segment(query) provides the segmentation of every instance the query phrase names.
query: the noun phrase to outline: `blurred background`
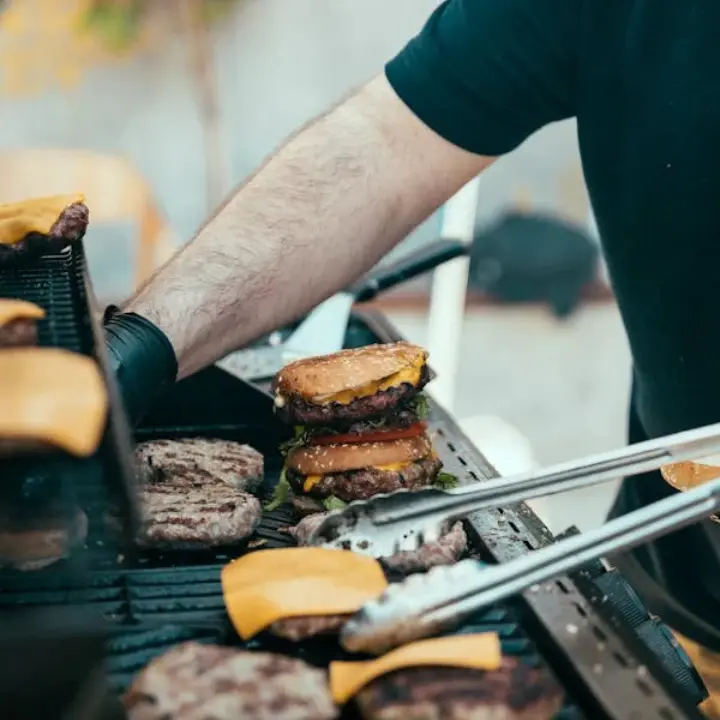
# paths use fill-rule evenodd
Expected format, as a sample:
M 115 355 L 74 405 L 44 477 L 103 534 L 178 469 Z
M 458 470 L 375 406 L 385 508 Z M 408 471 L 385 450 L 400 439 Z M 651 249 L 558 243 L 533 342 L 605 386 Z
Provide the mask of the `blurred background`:
M 87 242 L 92 278 L 101 303 L 121 300 L 179 245 L 188 241 L 212 209 L 289 133 L 376 73 L 420 27 L 438 2 L 431 0 L 41 0 L 11 0 L 0 10 L 0 151 L 4 171 L 0 180 L 0 203 L 31 196 L 79 190 L 86 193 L 93 223 Z M 624 442 L 630 363 L 624 334 L 598 254 L 579 161 L 573 121 L 547 127 L 510 156 L 501 160 L 481 179 L 466 313 L 463 321 L 455 392 L 449 404 L 475 442 L 504 473 L 613 448 Z M 392 291 L 375 302 L 411 341 L 426 342 L 430 283 L 424 278 Z M 556 531 L 573 522 L 584 528 L 600 523 L 613 494 L 607 487 L 552 501 L 538 501 L 535 508 Z M 408 252 L 439 236 L 442 213 L 419 228 L 395 253 Z

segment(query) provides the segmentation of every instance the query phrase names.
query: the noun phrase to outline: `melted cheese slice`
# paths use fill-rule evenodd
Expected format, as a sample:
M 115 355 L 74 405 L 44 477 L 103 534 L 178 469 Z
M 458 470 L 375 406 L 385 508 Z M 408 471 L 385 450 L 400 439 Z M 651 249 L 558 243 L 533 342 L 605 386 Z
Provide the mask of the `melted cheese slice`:
M 414 386 L 418 383 L 425 361 L 424 356 L 419 356 L 413 365 L 383 379 L 357 388 L 348 389 L 335 394 L 314 397 L 313 401 L 318 404 L 328 404 L 332 402 L 346 405 L 359 398 L 372 396 L 379 392 L 408 383 Z
M 0 438 L 46 443 L 80 457 L 90 456 L 96 449 L 104 431 L 107 408 L 107 397 L 103 380 L 95 361 L 90 358 L 63 350 L 48 348 L 26 348 L 0 350 Z
M 35 304 L 21 300 L 13 299 L 0 299 L 0 327 L 17 320 L 24 319 L 38 320 L 45 317 L 45 311 Z
M 62 213 L 70 205 L 80 202 L 84 202 L 85 198 L 83 194 L 63 195 L 31 199 L 16 203 L 0 205 L 0 245 L 13 245 L 20 241 L 28 234 L 33 232 L 47 235 Z
M 396 670 L 419 666 L 439 666 L 475 669 L 482 671 L 492 671 L 500 668 L 502 657 L 499 639 L 496 633 L 455 636 L 421 641 L 404 646 L 377 659 L 361 662 L 333 662 L 330 666 L 330 687 L 333 698 L 337 704 L 345 704 L 361 690 L 373 681 Z
M 306 492 L 311 492 L 314 487 L 322 480 L 323 476 L 321 475 L 312 475 L 307 476 L 302 489 Z M 394 463 L 385 465 L 375 466 L 375 469 L 382 471 L 392 472 L 401 470 L 411 463 Z
M 367 602 L 378 597 L 388 585 L 380 564 L 372 558 L 345 551 L 314 547 L 310 548 L 291 548 L 257 551 L 236 560 L 223 568 L 221 577 L 224 600 L 231 622 L 242 639 L 247 640 L 279 620 L 293 617 L 353 614 Z

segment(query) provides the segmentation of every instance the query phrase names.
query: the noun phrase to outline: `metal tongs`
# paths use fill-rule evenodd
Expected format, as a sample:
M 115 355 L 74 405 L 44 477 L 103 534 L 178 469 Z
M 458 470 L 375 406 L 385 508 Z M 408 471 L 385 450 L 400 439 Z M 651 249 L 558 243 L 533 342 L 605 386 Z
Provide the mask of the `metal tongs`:
M 468 616 L 489 605 L 526 590 L 554 577 L 561 576 L 598 558 L 628 550 L 667 533 L 707 518 L 720 507 L 720 479 L 660 501 L 611 521 L 596 529 L 553 544 L 501 565 L 487 566 L 471 558 L 452 566 L 438 567 L 423 575 L 413 575 L 403 582 L 392 585 L 380 598 L 365 605 L 344 627 L 341 638 L 342 645 L 350 651 L 380 654 L 405 643 L 439 633 L 463 622 Z
M 657 469 L 667 463 L 692 460 L 720 452 L 720 422 L 706 427 L 640 443 L 621 449 L 554 466 L 539 472 L 513 476 L 470 485 L 449 491 L 430 488 L 419 491 L 400 490 L 390 494 L 378 495 L 369 500 L 352 502 L 343 510 L 331 512 L 310 537 L 310 544 L 345 549 L 376 557 L 388 557 L 401 550 L 413 550 L 440 537 L 450 521 L 482 509 L 517 503 L 533 498 L 555 494 Z

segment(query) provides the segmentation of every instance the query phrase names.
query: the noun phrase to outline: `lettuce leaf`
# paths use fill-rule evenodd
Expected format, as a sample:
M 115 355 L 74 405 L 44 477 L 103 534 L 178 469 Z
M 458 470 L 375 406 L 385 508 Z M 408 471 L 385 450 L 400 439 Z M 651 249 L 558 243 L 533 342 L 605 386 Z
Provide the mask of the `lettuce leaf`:
M 279 482 L 274 489 L 270 500 L 265 504 L 264 509 L 267 511 L 272 511 L 289 502 L 292 496 L 292 489 L 286 477 L 286 472 L 284 467 L 281 473 Z
M 279 448 L 280 451 L 283 456 L 287 456 L 292 451 L 307 444 L 311 433 L 303 426 L 294 426 L 294 434 L 293 438 L 281 444 Z
M 445 490 L 449 490 L 459 486 L 459 481 L 456 475 L 445 472 L 440 472 L 437 476 L 433 484 L 440 489 Z
M 423 420 L 427 419 L 429 412 L 428 399 L 423 393 L 419 393 L 410 401 L 409 406 L 416 414 L 419 420 Z
M 341 510 L 348 506 L 346 502 L 334 496 L 329 496 L 322 501 L 324 506 L 328 511 L 337 510 Z

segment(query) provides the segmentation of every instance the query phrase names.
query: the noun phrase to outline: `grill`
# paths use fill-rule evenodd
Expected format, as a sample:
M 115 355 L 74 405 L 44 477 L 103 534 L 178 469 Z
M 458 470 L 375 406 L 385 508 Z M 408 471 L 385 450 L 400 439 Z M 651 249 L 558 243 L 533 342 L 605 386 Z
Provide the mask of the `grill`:
M 89 521 L 88 549 L 77 561 L 85 561 L 97 555 L 114 554 L 116 549 L 124 544 L 124 538 L 109 538 L 103 527 L 103 515 L 109 503 L 118 507 L 129 535 L 136 521 L 130 454 L 130 437 L 112 374 L 108 369 L 102 333 L 91 311 L 91 291 L 87 278 L 83 246 L 79 244 L 57 255 L 46 256 L 30 268 L 14 269 L 0 269 L 0 297 L 21 299 L 36 303 L 45 310 L 47 316 L 38 323 L 38 341 L 40 346 L 59 348 L 95 358 L 101 368 L 110 402 L 110 409 L 105 432 L 98 450 L 91 458 L 78 460 L 57 452 L 39 460 L 18 460 L 4 464 L 3 476 L 16 478 L 15 489 L 27 478 L 42 477 L 43 488 L 35 493 L 33 499 L 59 499 L 77 504 L 85 510 Z M 3 483 L 3 492 L 10 492 L 10 483 Z M 66 563 L 60 572 L 68 570 Z
M 107 629 L 106 671 L 110 688 L 120 693 L 146 663 L 181 641 L 240 645 L 226 618 L 220 584 L 220 569 L 229 559 L 254 549 L 287 546 L 291 541 L 280 529 L 292 520 L 288 509 L 266 514 L 255 536 L 246 544 L 213 551 L 136 552 L 108 541 L 103 518 L 109 500 L 128 497 L 130 444 L 111 378 L 106 374 L 113 408 L 103 444 L 95 458 L 74 466 L 72 474 L 56 457 L 41 461 L 75 485 L 79 502 L 95 522 L 80 572 L 66 572 L 67 563 L 34 574 L 0 571 L 0 614 L 23 610 L 56 611 L 64 606 L 79 609 L 89 618 L 102 619 Z M 664 626 L 649 615 L 622 577 L 599 562 L 570 577 L 556 579 L 510 602 L 498 604 L 478 614 L 456 632 L 497 631 L 505 653 L 550 670 L 567 692 L 562 718 L 673 719 L 702 717 L 694 707 L 704 694 L 689 660 L 676 651 Z M 203 436 L 237 440 L 255 445 L 266 457 L 266 495 L 278 480 L 281 461 L 276 449 L 288 432 L 275 420 L 269 396 L 214 367 L 178 384 L 137 431 L 136 441 L 162 437 Z M 0 272 L 0 296 L 19 297 L 39 303 L 49 314 L 40 328 L 41 344 L 59 346 L 92 355 L 106 368 L 100 332 L 91 316 L 82 247 L 77 246 L 65 255 L 46 258 L 33 270 Z M 525 505 L 475 513 L 466 523 L 472 554 L 488 563 L 503 562 L 552 542 L 553 537 Z M 440 408 L 431 408 L 431 424 L 436 447 L 448 470 L 466 481 L 481 481 L 497 474 Z M 296 645 L 262 635 L 248 644 L 248 648 L 290 653 L 320 667 L 342 656 L 334 641 L 317 639 Z M 398 339 L 392 328 L 376 315 L 354 316 L 347 344 L 351 346 Z

